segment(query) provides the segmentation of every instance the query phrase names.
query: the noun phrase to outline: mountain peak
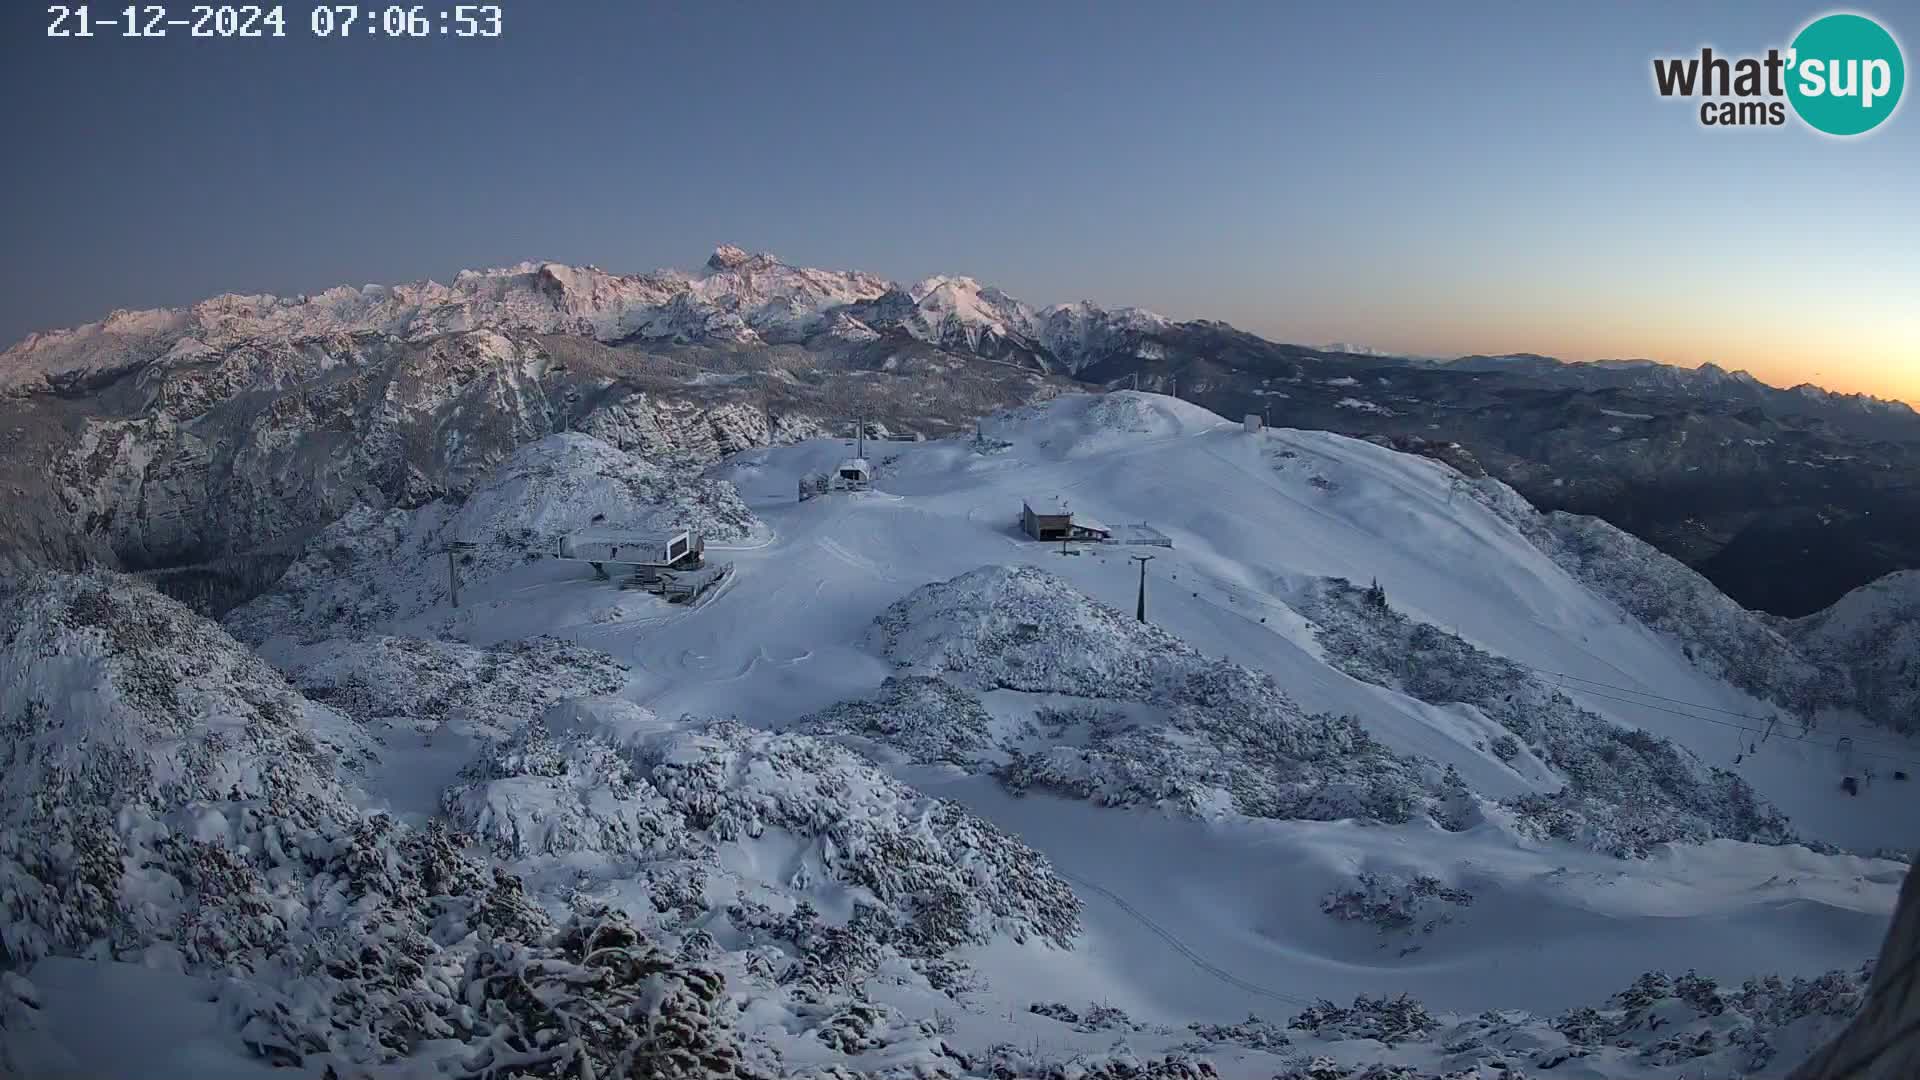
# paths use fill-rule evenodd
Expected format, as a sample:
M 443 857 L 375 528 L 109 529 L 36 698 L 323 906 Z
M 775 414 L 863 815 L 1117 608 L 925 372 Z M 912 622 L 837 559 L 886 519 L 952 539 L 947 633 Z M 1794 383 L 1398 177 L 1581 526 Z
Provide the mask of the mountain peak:
M 722 244 L 715 248 L 706 263 L 707 268 L 717 272 L 735 270 L 759 258 L 766 261 L 775 261 L 771 255 L 756 256 L 737 246 L 729 244 Z
M 918 302 L 923 301 L 932 294 L 943 291 L 961 295 L 976 296 L 982 293 L 983 289 L 976 280 L 969 276 L 935 275 L 915 283 L 908 292 Z

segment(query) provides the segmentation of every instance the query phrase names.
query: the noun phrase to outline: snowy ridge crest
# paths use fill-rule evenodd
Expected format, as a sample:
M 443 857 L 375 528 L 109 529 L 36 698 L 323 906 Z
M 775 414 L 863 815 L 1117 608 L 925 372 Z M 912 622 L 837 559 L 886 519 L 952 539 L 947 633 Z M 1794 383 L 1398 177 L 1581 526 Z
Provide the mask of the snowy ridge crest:
M 1783 708 L 1801 710 L 1845 692 L 1824 682 L 1824 673 L 1763 616 L 1740 607 L 1697 572 L 1649 544 L 1598 518 L 1561 512 L 1541 513 L 1505 483 L 1483 476 L 1465 488 L 1576 579 L 1647 626 L 1671 637 L 1697 666 Z
M 1785 632 L 1809 655 L 1821 661 L 1828 670 L 1844 674 L 1845 684 L 1822 686 L 1826 698 L 1854 705 L 1866 716 L 1895 731 L 1912 734 L 1920 722 L 1920 634 L 1920 571 L 1898 571 L 1850 592 L 1825 611 L 1788 624 Z
M 731 346 L 758 346 L 794 342 L 831 329 L 844 339 L 891 328 L 939 345 L 960 344 L 977 353 L 986 339 L 1042 350 L 1071 368 L 1104 338 L 1149 332 L 1169 324 L 1157 315 L 1131 308 L 1109 313 L 1085 303 L 1036 311 L 1005 294 L 963 277 L 926 279 L 907 290 L 870 273 L 795 267 L 774 256 L 723 244 L 696 276 L 673 270 L 627 275 L 544 260 L 485 270 L 461 270 L 450 284 L 427 280 L 397 285 L 343 286 L 291 297 L 226 294 L 180 309 L 117 311 L 98 323 L 33 334 L 0 354 L 0 388 L 133 368 L 170 357 L 181 359 L 263 340 L 290 342 L 339 340 L 370 333 L 411 341 L 476 330 L 581 336 L 609 342 L 627 339 L 679 340 Z

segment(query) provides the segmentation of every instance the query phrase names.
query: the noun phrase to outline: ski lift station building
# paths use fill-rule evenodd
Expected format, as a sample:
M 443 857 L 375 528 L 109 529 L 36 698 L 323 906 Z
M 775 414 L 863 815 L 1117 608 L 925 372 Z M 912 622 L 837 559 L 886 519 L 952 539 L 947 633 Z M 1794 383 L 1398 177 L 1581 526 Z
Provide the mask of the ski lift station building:
M 872 490 L 871 468 L 864 456 L 845 459 L 830 474 L 808 473 L 799 478 L 798 495 L 802 501 L 831 492 L 855 492 Z
M 600 564 L 667 569 L 697 568 L 704 562 L 704 539 L 687 528 L 650 534 L 618 530 L 585 530 L 562 536 L 557 557 Z
M 590 563 L 598 580 L 613 580 L 619 574 L 621 589 L 639 589 L 664 597 L 669 603 L 692 604 L 714 589 L 731 574 L 732 564 L 707 564 L 703 536 L 687 528 L 651 533 L 596 529 L 572 533 L 560 538 L 555 555 L 559 558 Z
M 1083 516 L 1078 518 L 1058 497 L 1039 497 L 1023 500 L 1022 524 L 1024 531 L 1036 540 L 1074 540 L 1096 542 L 1109 540 L 1113 531 L 1103 524 Z
M 854 491 L 863 491 L 871 489 L 871 469 L 868 461 L 863 457 L 854 457 L 843 461 L 836 469 L 830 480 L 831 490 Z

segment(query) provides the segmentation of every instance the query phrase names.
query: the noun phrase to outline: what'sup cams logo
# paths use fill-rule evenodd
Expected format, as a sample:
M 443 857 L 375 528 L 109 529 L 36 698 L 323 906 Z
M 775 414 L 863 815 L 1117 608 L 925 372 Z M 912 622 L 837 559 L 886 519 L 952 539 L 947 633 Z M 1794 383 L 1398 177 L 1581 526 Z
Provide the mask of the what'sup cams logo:
M 1713 127 L 1781 126 L 1787 122 L 1788 108 L 1813 129 L 1835 136 L 1861 135 L 1884 123 L 1897 108 L 1904 86 L 1904 63 L 1899 45 L 1888 31 L 1872 19 L 1853 13 L 1833 13 L 1817 18 L 1800 30 L 1786 49 L 1769 49 L 1764 57 L 1724 57 L 1705 47 L 1695 56 L 1653 59 L 1655 88 L 1662 97 L 1702 98 L 1698 114 L 1701 125 Z

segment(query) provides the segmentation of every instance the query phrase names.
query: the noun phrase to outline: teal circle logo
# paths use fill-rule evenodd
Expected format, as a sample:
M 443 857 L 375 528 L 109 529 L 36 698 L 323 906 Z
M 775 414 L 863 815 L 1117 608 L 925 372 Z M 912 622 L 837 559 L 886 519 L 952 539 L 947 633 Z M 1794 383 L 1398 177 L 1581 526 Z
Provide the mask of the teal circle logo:
M 1904 85 L 1904 64 L 1899 46 L 1890 33 L 1873 20 L 1854 13 L 1826 14 L 1807 25 L 1793 40 L 1788 55 L 1788 96 L 1794 110 L 1809 126 L 1830 135 L 1849 136 L 1865 133 L 1886 120 L 1897 107 Z

